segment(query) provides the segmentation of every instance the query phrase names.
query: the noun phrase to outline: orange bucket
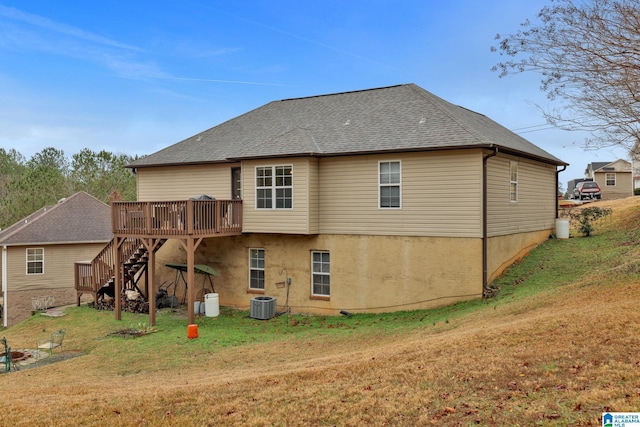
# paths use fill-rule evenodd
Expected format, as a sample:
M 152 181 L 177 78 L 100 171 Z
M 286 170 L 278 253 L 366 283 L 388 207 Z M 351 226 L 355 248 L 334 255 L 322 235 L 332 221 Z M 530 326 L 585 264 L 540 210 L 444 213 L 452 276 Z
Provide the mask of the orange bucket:
M 188 327 L 187 338 L 190 339 L 198 338 L 198 325 L 196 324 L 189 324 Z

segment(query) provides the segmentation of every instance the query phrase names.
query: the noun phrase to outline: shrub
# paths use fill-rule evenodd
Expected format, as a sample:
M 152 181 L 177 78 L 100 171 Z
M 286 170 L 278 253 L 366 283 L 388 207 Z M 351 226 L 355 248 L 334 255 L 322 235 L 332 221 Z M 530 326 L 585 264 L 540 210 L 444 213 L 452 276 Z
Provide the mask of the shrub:
M 578 231 L 585 237 L 589 237 L 593 231 L 593 223 L 603 217 L 610 216 L 612 212 L 612 208 L 588 207 L 579 210 L 570 212 L 570 216 L 571 220 L 578 221 Z

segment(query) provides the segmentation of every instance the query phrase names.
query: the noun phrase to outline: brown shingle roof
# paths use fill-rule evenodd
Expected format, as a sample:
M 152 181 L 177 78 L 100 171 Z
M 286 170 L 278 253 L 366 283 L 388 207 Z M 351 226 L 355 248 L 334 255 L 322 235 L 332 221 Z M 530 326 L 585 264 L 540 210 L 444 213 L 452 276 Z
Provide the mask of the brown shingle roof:
M 280 156 L 331 156 L 362 153 L 415 151 L 498 146 L 501 150 L 532 157 L 556 165 L 565 165 L 566 163 L 483 115 L 450 103 L 413 84 L 309 97 L 274 101 L 134 162 L 128 166 L 138 168 L 150 166 L 223 162 L 251 158 L 262 158 Z
M 53 206 L 45 207 L 39 210 L 4 230 L 0 231 L 0 245 L 50 244 L 100 242 L 108 242 L 113 236 L 111 228 L 111 211 L 109 206 L 85 192 L 78 192 Z

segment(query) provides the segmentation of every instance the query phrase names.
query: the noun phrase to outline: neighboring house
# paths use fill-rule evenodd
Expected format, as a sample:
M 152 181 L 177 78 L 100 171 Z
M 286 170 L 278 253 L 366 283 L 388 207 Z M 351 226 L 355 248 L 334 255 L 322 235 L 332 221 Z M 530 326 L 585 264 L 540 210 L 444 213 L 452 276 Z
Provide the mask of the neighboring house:
M 2 286 L 3 306 L 3 326 L 10 326 L 30 316 L 33 309 L 33 301 L 49 298 L 56 305 L 70 304 L 75 302 L 74 277 L 74 262 L 83 259 L 91 259 L 112 239 L 110 207 L 87 193 L 80 192 L 59 201 L 56 205 L 43 208 L 0 232 L 0 282 Z
M 246 309 L 257 295 L 276 297 L 279 311 L 337 315 L 342 309 L 351 312 L 378 312 L 429 308 L 484 296 L 490 282 L 508 266 L 548 237 L 554 228 L 557 211 L 558 168 L 567 164 L 483 115 L 448 102 L 411 83 L 390 87 L 274 101 L 130 164 L 137 176 L 138 202 L 115 202 L 113 208 L 116 247 L 122 247 L 129 239 L 140 238 L 150 254 L 164 243 L 161 249 L 149 258 L 151 290 L 172 279 L 173 271 L 163 266 L 169 262 L 212 265 L 219 273 L 214 281 L 220 304 Z M 193 321 L 193 304 L 199 288 L 192 272 L 189 278 L 189 322 Z M 212 195 L 216 200 L 188 200 L 196 195 Z M 153 307 L 154 292 L 148 294 Z M 156 322 L 152 309 L 150 323 Z
M 585 177 L 593 180 L 597 182 L 601 189 L 603 200 L 609 200 L 628 197 L 633 195 L 634 184 L 631 163 L 625 160 L 619 159 L 612 162 L 593 162 L 587 165 L 585 172 Z

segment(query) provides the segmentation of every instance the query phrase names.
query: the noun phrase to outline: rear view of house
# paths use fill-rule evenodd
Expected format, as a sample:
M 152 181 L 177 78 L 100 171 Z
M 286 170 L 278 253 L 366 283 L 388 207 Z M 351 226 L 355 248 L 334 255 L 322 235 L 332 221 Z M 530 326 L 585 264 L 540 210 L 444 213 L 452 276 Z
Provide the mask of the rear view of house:
M 150 254 L 150 289 L 172 278 L 166 263 L 185 262 L 191 271 L 195 263 L 209 265 L 219 272 L 214 284 L 222 305 L 247 309 L 255 296 L 276 297 L 279 309 L 302 313 L 336 314 L 341 311 L 368 312 L 421 309 L 483 296 L 491 280 L 513 262 L 549 236 L 554 227 L 557 209 L 558 168 L 567 164 L 481 114 L 450 103 L 412 84 L 272 102 L 130 164 L 137 176 L 138 202 L 116 202 L 111 207 L 117 248 L 130 239 L 140 239 Z M 191 322 L 197 289 L 191 272 L 188 304 Z M 209 200 L 192 200 L 197 195 L 210 195 Z
M 74 262 L 83 259 L 91 259 L 112 239 L 110 212 L 109 206 L 84 192 L 79 192 L 51 206 L 45 207 L 0 232 L 0 249 L 2 253 L 0 260 L 0 282 L 2 286 L 3 308 L 3 326 L 10 326 L 30 316 L 32 311 L 46 304 L 64 305 L 73 303 L 76 299 L 74 284 Z

